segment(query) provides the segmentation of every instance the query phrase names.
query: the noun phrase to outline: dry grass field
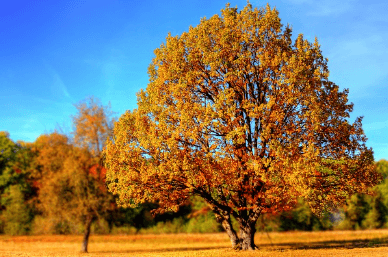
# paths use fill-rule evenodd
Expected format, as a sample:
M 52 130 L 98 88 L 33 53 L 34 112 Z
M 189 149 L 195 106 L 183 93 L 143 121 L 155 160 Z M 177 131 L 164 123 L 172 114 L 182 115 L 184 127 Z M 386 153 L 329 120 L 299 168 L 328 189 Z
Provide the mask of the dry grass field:
M 0 236 L 0 256 L 102 256 L 244 256 L 361 256 L 388 256 L 388 230 L 367 230 L 365 231 L 345 231 L 311 232 L 257 233 L 256 242 L 260 250 L 249 252 L 235 251 L 230 248 L 230 244 L 226 234 L 180 234 L 158 235 L 91 235 L 88 254 L 79 253 L 82 236 L 64 236 L 60 235 L 50 236 Z

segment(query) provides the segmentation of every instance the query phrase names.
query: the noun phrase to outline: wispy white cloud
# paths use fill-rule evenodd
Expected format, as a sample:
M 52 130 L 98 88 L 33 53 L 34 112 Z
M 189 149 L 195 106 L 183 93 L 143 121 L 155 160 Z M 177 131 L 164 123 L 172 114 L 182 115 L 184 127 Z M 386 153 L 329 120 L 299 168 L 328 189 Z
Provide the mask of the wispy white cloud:
M 12 139 L 16 140 L 20 140 L 28 142 L 32 142 L 36 140 L 37 137 L 41 134 L 44 129 L 44 124 L 36 117 L 33 114 L 29 116 L 15 116 L 7 117 L 5 123 L 1 126 L 7 131 L 11 131 L 10 135 Z
M 46 61 L 44 61 L 46 68 L 48 72 L 48 76 L 52 79 L 50 80 L 49 81 L 50 85 L 49 85 L 51 93 L 57 98 L 71 100 L 71 96 L 66 85 L 62 79 L 59 73 L 55 70 L 53 66 L 51 65 Z
M 123 84 L 125 83 L 123 80 L 124 74 L 127 73 L 128 66 L 130 62 L 127 57 L 122 50 L 115 48 L 111 48 L 109 54 L 104 61 L 101 62 L 101 71 L 103 78 L 103 82 L 105 85 L 106 90 L 105 93 L 110 99 L 114 99 L 118 97 L 123 94 Z
M 329 60 L 340 64 L 344 67 L 348 67 L 357 66 L 362 67 L 367 69 L 372 67 L 376 71 L 382 70 L 385 75 L 388 67 L 388 63 L 380 57 L 388 55 L 388 48 L 386 48 L 386 40 L 388 37 L 388 35 L 376 34 L 371 34 L 369 35 L 358 35 L 345 37 L 338 39 L 329 50 L 328 56 Z
M 349 36 L 338 43 L 338 47 L 336 47 L 337 52 L 341 51 L 342 52 L 347 52 L 353 55 L 369 55 L 378 56 L 388 53 L 388 49 L 386 47 L 386 43 L 385 38 L 388 38 L 388 33 L 381 34 L 377 34 L 372 32 L 368 34 L 354 35 L 350 39 Z
M 289 2 L 295 4 L 310 4 L 314 3 L 314 0 L 287 0 L 284 2 Z
M 28 130 L 32 129 L 38 125 L 40 125 L 39 121 L 38 120 L 38 119 L 31 117 L 27 117 L 29 118 L 24 119 L 24 123 L 22 127 L 23 130 Z
M 112 60 L 110 60 L 103 64 L 102 69 L 102 73 L 104 77 L 104 81 L 107 86 L 108 91 L 109 90 L 113 90 L 116 84 L 116 81 L 118 76 L 121 72 L 121 66 L 119 62 Z
M 388 129 L 388 120 L 384 121 L 378 122 L 373 122 L 365 124 L 362 126 L 367 130 L 379 130 Z
M 61 129 L 63 133 L 69 133 L 70 129 L 68 125 L 71 120 L 70 115 L 62 115 L 68 112 L 63 110 L 67 108 L 62 107 L 62 109 L 60 105 L 55 105 L 53 106 L 48 106 L 47 110 L 43 112 L 35 112 L 31 110 L 26 111 L 28 115 L 12 116 L 7 116 L 5 124 L 0 124 L 3 129 L 7 131 L 11 131 L 11 137 L 15 140 L 20 140 L 28 142 L 32 142 L 43 133 L 50 133 L 56 130 Z
M 285 0 L 285 2 L 286 2 L 297 5 L 303 5 L 307 10 L 307 15 L 312 16 L 323 16 L 338 15 L 346 12 L 351 9 L 355 1 L 356 0 L 340 0 L 342 1 L 334 0 L 323 0 L 319 1 L 313 0 Z
M 388 63 L 384 57 L 388 55 L 388 49 L 385 42 L 388 38 L 388 34 L 378 34 L 372 33 L 360 35 L 352 32 L 352 33 L 336 40 L 328 50 L 326 55 L 329 60 L 329 65 L 331 72 L 331 77 L 333 81 L 345 87 L 351 87 L 353 93 L 357 93 L 353 96 L 365 98 L 367 96 L 375 93 L 371 88 L 381 87 L 381 83 L 388 78 Z
M 94 67 L 100 70 L 102 77 L 103 82 L 106 89 L 106 94 L 109 94 L 117 88 L 123 86 L 120 84 L 118 84 L 119 78 L 123 70 L 124 63 L 128 61 L 125 55 L 119 49 L 113 48 L 109 50 L 110 53 L 103 59 L 85 59 L 84 62 L 89 65 Z
M 0 96 L 0 106 L 3 111 L 2 114 L 2 119 L 0 119 L 0 126 L 1 130 L 9 131 L 13 140 L 21 140 L 29 142 L 35 141 L 37 137 L 43 133 L 49 133 L 60 127 L 66 132 L 70 131 L 70 129 L 62 124 L 71 124 L 71 115 L 75 113 L 75 108 L 70 101 L 59 99 L 45 95 L 38 96 L 14 94 L 16 95 L 4 96 Z
M 388 143 L 384 143 L 373 141 L 369 141 L 368 139 L 368 143 L 373 146 L 374 157 L 376 161 L 378 161 L 382 159 L 388 159 Z
M 57 89 L 61 95 L 65 96 L 66 98 L 70 98 L 70 95 L 66 86 L 61 78 L 57 72 L 54 72 L 53 77 L 53 88 Z
M 376 121 L 365 123 L 364 122 L 363 126 L 365 133 L 369 139 L 366 145 L 373 146 L 374 156 L 376 161 L 377 161 L 384 158 L 387 159 L 388 155 L 388 143 L 386 139 L 387 138 L 386 133 L 388 130 L 388 121 L 386 116 L 379 116 L 372 119 Z

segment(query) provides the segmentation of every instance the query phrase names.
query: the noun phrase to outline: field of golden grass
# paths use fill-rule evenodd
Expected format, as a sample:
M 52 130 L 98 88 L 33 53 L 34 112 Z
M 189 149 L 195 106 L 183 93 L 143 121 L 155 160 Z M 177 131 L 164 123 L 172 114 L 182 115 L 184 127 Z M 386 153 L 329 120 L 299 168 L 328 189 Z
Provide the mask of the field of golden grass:
M 178 234 L 156 235 L 90 235 L 89 253 L 85 254 L 79 252 L 81 245 L 82 236 L 65 236 L 61 235 L 47 236 L 0 236 L 0 256 L 102 256 L 229 256 L 240 256 L 244 257 L 253 256 L 369 256 L 388 256 L 388 230 L 368 230 L 364 231 L 344 231 L 308 232 L 257 233 L 255 239 L 260 249 L 252 252 L 235 251 L 230 248 L 230 243 L 225 233 L 215 234 Z

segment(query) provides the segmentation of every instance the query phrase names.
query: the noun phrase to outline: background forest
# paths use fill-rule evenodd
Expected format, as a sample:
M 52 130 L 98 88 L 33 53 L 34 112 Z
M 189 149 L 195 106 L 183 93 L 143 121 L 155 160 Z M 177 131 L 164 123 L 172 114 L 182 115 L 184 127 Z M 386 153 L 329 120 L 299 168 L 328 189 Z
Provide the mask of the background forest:
M 190 233 L 202 233 L 223 231 L 210 209 L 200 198 L 192 198 L 176 212 L 153 215 L 151 211 L 158 203 L 145 203 L 135 208 L 123 208 L 116 205 L 114 196 L 108 192 L 105 183 L 104 157 L 102 153 L 105 142 L 111 135 L 115 118 L 109 106 L 103 106 L 99 100 L 91 97 L 75 105 L 78 111 L 73 118 L 73 130 L 69 135 L 58 131 L 42 135 L 33 143 L 17 142 L 12 141 L 8 132 L 0 132 L 0 233 L 12 235 L 33 234 L 76 234 L 83 233 L 88 238 L 90 233 L 175 233 L 179 232 Z M 382 175 L 383 179 L 380 184 L 370 189 L 371 195 L 355 194 L 348 198 L 347 204 L 334 213 L 325 213 L 319 217 L 314 215 L 306 204 L 301 200 L 293 210 L 280 213 L 268 213 L 261 216 L 256 226 L 258 231 L 318 230 L 349 229 L 363 229 L 388 227 L 388 160 L 379 160 L 374 168 Z

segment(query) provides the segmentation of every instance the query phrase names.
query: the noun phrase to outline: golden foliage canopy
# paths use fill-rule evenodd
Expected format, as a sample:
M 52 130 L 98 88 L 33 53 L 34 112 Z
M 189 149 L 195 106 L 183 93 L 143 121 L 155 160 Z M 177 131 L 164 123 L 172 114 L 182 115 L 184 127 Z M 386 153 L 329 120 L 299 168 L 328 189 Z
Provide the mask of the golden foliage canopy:
M 248 4 L 243 10 L 227 7 L 209 19 L 202 19 L 199 25 L 178 36 L 168 35 L 165 42 L 155 52 L 155 56 L 149 68 L 150 81 L 146 89 L 138 93 L 138 109 L 125 113 L 115 125 L 113 139 L 108 141 L 106 150 L 107 178 L 110 190 L 119 195 L 121 204 L 130 206 L 147 201 L 158 201 L 161 211 L 178 207 L 191 195 L 198 195 L 205 199 L 215 212 L 232 214 L 238 221 L 255 222 L 260 213 L 283 210 L 293 205 L 298 197 L 302 197 L 317 211 L 328 205 L 334 206 L 343 202 L 350 193 L 361 191 L 375 183 L 378 177 L 372 169 L 373 155 L 371 150 L 365 146 L 366 138 L 363 132 L 360 117 L 353 123 L 348 122 L 353 106 L 348 100 L 348 90 L 340 90 L 338 86 L 329 80 L 328 60 L 323 57 L 318 41 L 310 42 L 300 34 L 292 41 L 292 28 L 282 26 L 277 10 L 269 7 L 254 9 Z

